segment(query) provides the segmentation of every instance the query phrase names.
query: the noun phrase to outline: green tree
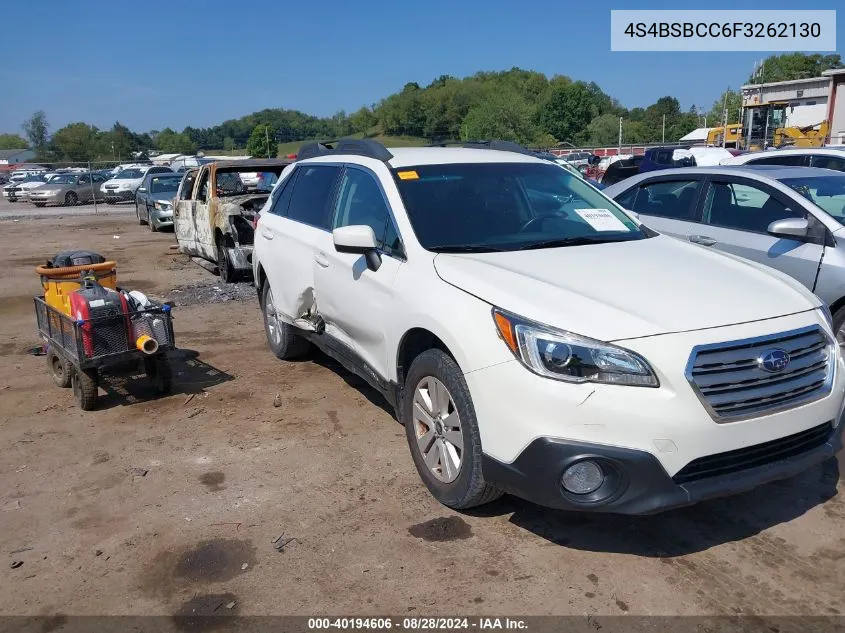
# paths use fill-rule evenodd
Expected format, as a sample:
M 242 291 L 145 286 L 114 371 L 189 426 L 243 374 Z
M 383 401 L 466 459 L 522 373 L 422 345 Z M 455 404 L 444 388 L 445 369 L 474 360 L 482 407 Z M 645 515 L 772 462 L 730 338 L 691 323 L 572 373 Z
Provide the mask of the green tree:
M 76 122 L 68 125 L 58 130 L 53 134 L 52 141 L 54 147 L 61 160 L 76 162 L 82 162 L 90 160 L 96 157 L 98 138 L 98 129 L 83 122 Z
M 594 92 L 584 82 L 578 82 L 567 84 L 559 82 L 549 90 L 544 101 L 539 108 L 537 117 L 543 131 L 562 141 L 577 143 L 583 141 L 583 133 L 590 121 L 598 115 L 600 109 Z
M 223 141 L 223 149 L 228 152 L 233 151 L 235 146 L 234 140 L 231 136 L 226 136 Z
M 197 151 L 197 147 L 185 133 L 177 133 L 169 127 L 162 129 L 154 138 L 157 149 L 164 153 L 180 153 L 191 154 Z
M 817 77 L 825 70 L 843 68 L 843 63 L 839 54 L 831 54 L 827 55 L 815 54 L 808 55 L 796 52 L 770 56 L 764 60 L 761 68 L 749 77 L 748 83 L 765 83 Z
M 246 154 L 256 157 L 271 157 L 276 151 L 275 133 L 270 126 L 263 124 L 259 124 L 254 127 L 250 135 L 246 145 Z
M 719 98 L 715 100 L 711 108 L 706 114 L 709 127 L 716 127 L 722 125 L 723 121 L 723 110 L 727 108 L 728 114 L 727 124 L 739 123 L 739 113 L 742 103 L 742 97 L 740 92 L 728 88 Z
M 49 127 L 45 112 L 39 109 L 29 118 L 22 125 L 30 145 L 34 150 L 37 157 L 45 156 L 48 148 L 49 132 Z
M 533 144 L 537 138 L 539 132 L 533 121 L 534 111 L 530 104 L 520 95 L 515 92 L 500 92 L 492 95 L 482 103 L 470 110 L 464 121 L 463 128 L 464 140 L 485 140 L 489 139 L 508 140 L 524 144 Z
M 593 119 L 588 125 L 586 129 L 586 140 L 589 145 L 612 145 L 618 143 L 619 129 L 619 117 L 613 114 L 603 114 Z
M 29 146 L 26 140 L 18 134 L 0 134 L 0 149 L 25 149 Z
M 370 109 L 366 107 L 363 107 L 358 110 L 349 116 L 349 122 L 353 132 L 362 133 L 367 133 L 376 123 L 376 117 Z

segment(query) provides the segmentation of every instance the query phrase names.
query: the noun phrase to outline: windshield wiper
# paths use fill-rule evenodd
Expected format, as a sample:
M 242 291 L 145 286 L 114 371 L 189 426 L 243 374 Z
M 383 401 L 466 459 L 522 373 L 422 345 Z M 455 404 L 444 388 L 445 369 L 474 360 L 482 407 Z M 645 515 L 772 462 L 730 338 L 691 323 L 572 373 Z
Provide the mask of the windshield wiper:
M 629 241 L 626 239 L 615 239 L 604 237 L 592 237 L 583 236 L 579 237 L 573 237 L 552 239 L 529 243 L 519 247 L 517 250 L 526 250 L 563 247 L 612 242 Z
M 475 245 L 469 244 L 467 245 L 444 245 L 429 247 L 428 250 L 439 253 L 478 253 L 501 252 L 507 250 L 489 245 Z

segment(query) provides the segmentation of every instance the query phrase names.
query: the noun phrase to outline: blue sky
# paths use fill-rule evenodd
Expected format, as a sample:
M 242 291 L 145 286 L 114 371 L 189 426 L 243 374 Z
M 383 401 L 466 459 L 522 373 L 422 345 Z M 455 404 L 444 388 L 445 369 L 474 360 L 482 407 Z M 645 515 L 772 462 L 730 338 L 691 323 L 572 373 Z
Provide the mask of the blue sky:
M 0 20 L 5 63 L 0 71 L 0 132 L 20 133 L 20 123 L 37 109 L 45 110 L 52 129 L 80 120 L 108 128 L 116 119 L 136 131 L 164 128 L 205 127 L 264 108 L 291 108 L 322 116 L 374 103 L 412 80 L 425 85 L 442 73 L 462 77 L 480 70 L 503 70 L 514 66 L 595 82 L 627 107 L 644 106 L 667 94 L 678 97 L 684 110 L 694 104 L 708 109 L 723 89 L 741 85 L 763 53 L 623 53 L 610 51 L 610 8 L 797 9 L 795 1 L 763 0 L 695 6 L 663 1 L 615 3 L 563 0 L 477 0 L 461 2 L 437 0 L 292 1 L 225 2 L 221 0 L 169 2 L 158 0 L 140 2 L 76 0 L 47 8 L 42 2 L 7 2 Z M 845 50 L 845 15 L 838 16 L 838 50 Z M 839 1 L 817 0 L 808 9 L 841 9 Z

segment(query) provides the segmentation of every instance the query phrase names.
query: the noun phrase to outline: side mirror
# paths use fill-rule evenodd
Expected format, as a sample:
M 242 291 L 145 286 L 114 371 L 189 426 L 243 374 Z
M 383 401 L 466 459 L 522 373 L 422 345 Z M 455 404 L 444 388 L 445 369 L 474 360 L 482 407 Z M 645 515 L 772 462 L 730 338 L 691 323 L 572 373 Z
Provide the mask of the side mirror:
M 807 219 L 799 218 L 789 218 L 774 221 L 767 228 L 768 233 L 776 237 L 797 238 L 807 238 L 809 227 L 809 223 Z
M 332 234 L 335 248 L 338 252 L 358 254 L 364 255 L 369 269 L 375 272 L 380 267 L 381 257 L 377 250 L 377 245 L 374 233 L 371 227 L 366 225 L 352 225 L 334 229 Z
M 146 192 L 146 188 L 142 187 L 138 187 L 137 191 L 138 193 L 142 193 Z

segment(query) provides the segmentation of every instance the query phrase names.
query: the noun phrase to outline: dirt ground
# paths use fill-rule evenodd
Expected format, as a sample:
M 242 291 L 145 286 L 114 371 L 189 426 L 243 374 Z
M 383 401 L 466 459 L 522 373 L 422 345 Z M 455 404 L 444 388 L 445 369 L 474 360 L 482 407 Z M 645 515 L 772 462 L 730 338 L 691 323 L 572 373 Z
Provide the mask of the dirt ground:
M 295 364 L 278 361 L 266 348 L 260 312 L 251 289 L 218 292 L 216 278 L 172 251 L 173 233 L 153 234 L 139 225 L 127 214 L 0 222 L 0 527 L 0 546 L 5 551 L 0 614 L 174 614 L 226 608 L 237 614 L 441 614 L 566 614 L 581 615 L 714 614 L 823 615 L 845 613 L 845 505 L 837 492 L 843 463 L 830 462 L 795 478 L 736 497 L 647 518 L 561 514 L 508 497 L 472 513 L 459 514 L 436 503 L 416 475 L 401 428 L 378 395 L 319 354 Z M 155 399 L 143 378 L 110 381 L 97 411 L 81 412 L 69 391 L 52 385 L 42 357 L 27 353 L 37 343 L 32 298 L 41 288 L 32 268 L 64 248 L 89 248 L 118 260 L 120 283 L 175 302 L 174 325 L 180 351 L 174 354 L 175 393 Z M 272 542 L 281 536 L 292 540 L 279 552 Z

